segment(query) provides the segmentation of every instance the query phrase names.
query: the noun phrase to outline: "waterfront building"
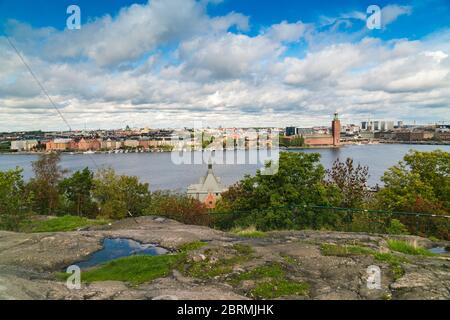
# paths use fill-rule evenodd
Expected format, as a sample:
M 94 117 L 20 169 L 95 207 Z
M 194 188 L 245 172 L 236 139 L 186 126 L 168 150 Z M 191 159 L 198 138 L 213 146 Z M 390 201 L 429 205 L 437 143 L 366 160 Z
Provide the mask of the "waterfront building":
M 101 143 L 99 140 L 95 139 L 86 139 L 82 138 L 78 143 L 76 149 L 80 151 L 96 151 L 101 149 Z
M 187 190 L 187 194 L 191 197 L 198 200 L 206 205 L 207 208 L 214 208 L 218 199 L 220 199 L 221 194 L 227 190 L 222 184 L 219 177 L 215 176 L 212 169 L 212 165 L 211 162 L 208 166 L 208 170 L 205 176 L 200 179 L 198 184 L 193 184 L 189 186 Z
M 58 139 L 51 140 L 46 143 L 46 151 L 65 151 L 71 149 L 73 149 L 73 141 L 72 139 L 56 138 Z
M 11 141 L 11 145 L 10 148 L 11 150 L 20 151 L 31 151 L 38 146 L 39 142 L 36 140 L 18 140 L 14 141 Z
M 131 139 L 127 139 L 126 141 L 125 139 L 124 145 L 125 147 L 130 148 L 135 148 L 139 147 L 139 140 Z
M 305 144 L 309 146 L 339 146 L 340 144 L 341 124 L 337 113 L 335 113 L 332 122 L 331 130 L 331 134 L 327 133 L 317 133 L 313 129 L 312 133 L 305 130 L 301 131 L 300 136 L 303 136 Z

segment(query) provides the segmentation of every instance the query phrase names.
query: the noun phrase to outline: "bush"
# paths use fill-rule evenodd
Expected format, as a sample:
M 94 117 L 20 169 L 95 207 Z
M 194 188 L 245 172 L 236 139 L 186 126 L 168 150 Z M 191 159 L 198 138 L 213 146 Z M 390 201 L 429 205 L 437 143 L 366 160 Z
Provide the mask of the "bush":
M 151 195 L 149 204 L 143 211 L 143 215 L 153 215 L 162 216 L 179 221 L 186 224 L 204 225 L 206 226 L 210 225 L 212 220 L 207 208 L 203 203 L 186 195 L 167 192 L 155 192 Z
M 16 170 L 0 171 L 0 228 L 7 230 L 18 231 L 20 223 L 28 219 L 31 214 L 31 203 L 32 197 L 26 190 L 22 175 L 22 170 L 17 168 Z

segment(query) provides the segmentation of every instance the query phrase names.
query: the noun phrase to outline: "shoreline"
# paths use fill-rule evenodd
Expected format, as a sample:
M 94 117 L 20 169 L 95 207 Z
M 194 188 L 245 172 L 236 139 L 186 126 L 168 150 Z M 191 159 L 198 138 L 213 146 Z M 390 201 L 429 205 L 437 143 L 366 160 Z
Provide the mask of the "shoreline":
M 349 146 L 368 146 L 388 144 L 411 145 L 419 145 L 442 146 L 450 146 L 450 141 L 444 141 L 440 142 L 432 141 L 434 142 L 426 141 L 391 141 L 379 140 L 374 142 L 364 143 L 353 143 L 355 142 L 347 143 L 342 143 L 338 146 L 328 145 L 330 146 L 312 146 L 296 147 L 292 146 L 279 148 L 280 151 L 304 150 L 325 149 L 338 149 Z M 161 153 L 182 152 L 184 151 L 170 151 L 166 150 L 154 151 L 145 151 L 127 150 L 120 150 L 120 152 L 108 151 L 95 151 L 91 152 L 75 151 L 57 151 L 62 155 L 86 155 L 109 154 L 115 155 L 118 154 L 136 154 Z M 40 155 L 50 153 L 46 151 L 27 151 L 9 152 L 0 151 L 0 156 L 5 155 Z M 210 152 L 217 151 L 215 152 L 228 151 L 254 151 L 267 150 L 265 149 L 230 149 L 226 150 L 195 150 L 194 152 L 203 152 L 205 151 Z M 186 150 L 185 152 L 191 152 Z

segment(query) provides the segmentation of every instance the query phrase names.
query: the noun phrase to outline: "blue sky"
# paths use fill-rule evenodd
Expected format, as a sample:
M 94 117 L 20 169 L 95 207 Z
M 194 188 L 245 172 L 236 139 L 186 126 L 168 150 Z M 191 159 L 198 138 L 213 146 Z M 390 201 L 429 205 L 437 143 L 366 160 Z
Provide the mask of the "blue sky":
M 221 0 L 86 1 L 0 0 L 0 61 L 4 66 L 0 71 L 0 105 L 5 106 L 1 110 L 0 131 L 12 128 L 36 128 L 43 125 L 49 128 L 59 128 L 63 125 L 4 38 L 6 32 L 74 127 L 116 127 L 128 122 L 138 126 L 182 126 L 187 122 L 202 119 L 206 125 L 307 125 L 328 123 L 331 113 L 339 111 L 346 122 L 357 122 L 369 117 L 373 118 L 422 122 L 449 121 L 449 83 L 450 3 L 446 0 L 402 1 L 364 1 Z M 366 8 L 373 3 L 382 8 L 382 30 L 366 29 Z M 66 7 L 76 3 L 81 9 L 82 29 L 66 30 Z
M 380 0 L 376 1 L 370 0 L 345 0 L 341 1 L 319 0 L 312 1 L 300 0 L 225 0 L 219 4 L 211 3 L 208 7 L 208 13 L 212 16 L 220 16 L 233 11 L 242 13 L 251 17 L 252 31 L 257 32 L 260 28 L 274 24 L 284 20 L 291 22 L 301 20 L 305 22 L 315 22 L 322 16 L 328 16 L 335 17 L 344 12 L 362 11 L 370 5 L 375 4 L 381 7 L 394 3 L 392 1 Z M 136 1 L 122 0 L 103 1 L 99 0 L 32 0 L 0 0 L 0 22 L 9 19 L 15 19 L 26 22 L 36 27 L 43 27 L 52 26 L 58 29 L 65 29 L 64 12 L 69 5 L 76 4 L 82 8 L 83 12 L 82 19 L 83 23 L 107 14 L 116 16 L 120 9 L 135 4 L 146 4 L 147 0 Z M 411 39 L 417 39 L 437 30 L 450 27 L 450 5 L 448 0 L 400 0 L 394 2 L 399 5 L 410 6 L 415 8 L 414 12 L 408 17 L 399 19 L 395 23 L 395 27 L 376 34 L 380 37 L 386 39 L 405 37 Z

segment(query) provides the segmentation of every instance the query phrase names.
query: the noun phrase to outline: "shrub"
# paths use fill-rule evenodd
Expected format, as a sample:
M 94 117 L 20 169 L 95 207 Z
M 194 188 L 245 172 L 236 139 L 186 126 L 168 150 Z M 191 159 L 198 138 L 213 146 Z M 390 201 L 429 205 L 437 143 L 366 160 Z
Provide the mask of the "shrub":
M 203 203 L 186 195 L 167 192 L 153 192 L 148 206 L 143 211 L 143 215 L 153 215 L 162 216 L 179 221 L 186 224 L 205 225 L 205 226 L 210 225 L 212 220 L 207 208 Z

